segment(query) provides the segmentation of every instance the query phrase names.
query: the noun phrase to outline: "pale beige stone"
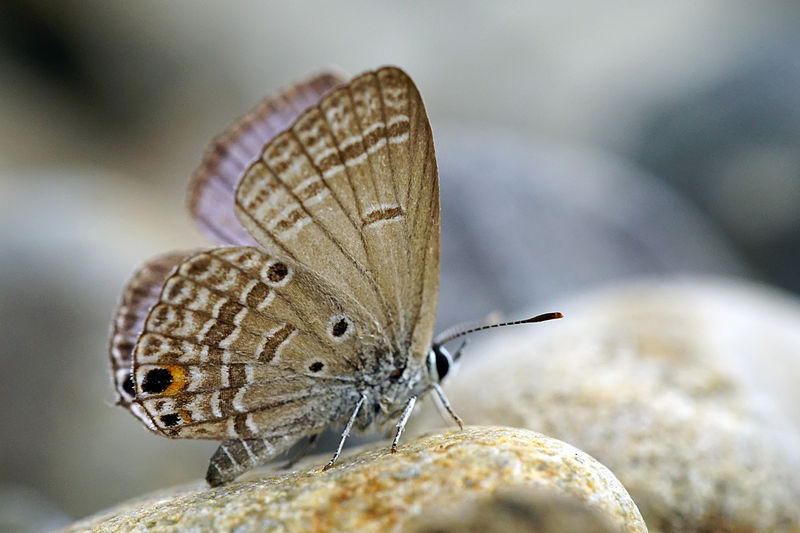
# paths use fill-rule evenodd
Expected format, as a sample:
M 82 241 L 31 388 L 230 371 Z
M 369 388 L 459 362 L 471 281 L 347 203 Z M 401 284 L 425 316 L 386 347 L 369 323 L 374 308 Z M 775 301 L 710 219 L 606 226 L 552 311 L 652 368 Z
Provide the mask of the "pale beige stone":
M 479 498 L 462 504 L 451 510 L 435 510 L 426 512 L 412 520 L 408 530 L 414 533 L 482 533 L 495 531 L 506 533 L 560 533 L 569 532 L 592 533 L 612 533 L 618 531 L 611 520 L 596 509 L 591 508 L 578 499 L 525 487 L 518 487 L 507 489 L 502 489 L 490 496 Z
M 475 342 L 464 355 L 462 371 L 449 378 L 444 385 L 453 407 L 469 423 L 496 423 L 541 431 L 583 449 L 611 468 L 634 498 L 652 531 L 800 531 L 800 438 L 797 431 L 800 373 L 800 306 L 795 298 L 750 284 L 708 279 L 692 281 L 654 281 L 610 289 L 536 311 L 563 311 L 565 320 L 499 332 L 486 343 Z M 431 409 L 412 420 L 411 431 L 442 425 L 439 414 Z
M 646 527 L 635 505 L 621 484 L 607 468 L 588 455 L 567 444 L 531 431 L 496 427 L 468 427 L 463 430 L 425 436 L 410 441 L 393 454 L 383 445 L 343 459 L 331 470 L 324 472 L 318 467 L 327 459 L 318 456 L 309 460 L 314 466 L 295 472 L 265 477 L 264 472 L 250 474 L 247 479 L 216 489 L 198 487 L 155 496 L 136 503 L 126 504 L 71 526 L 67 531 L 163 531 L 208 530 L 245 532 L 252 531 L 400 531 L 412 526 L 424 527 L 426 514 L 456 512 L 458 507 L 490 498 L 498 491 L 532 490 L 586 509 L 586 513 L 599 515 L 615 530 L 623 532 L 647 532 Z

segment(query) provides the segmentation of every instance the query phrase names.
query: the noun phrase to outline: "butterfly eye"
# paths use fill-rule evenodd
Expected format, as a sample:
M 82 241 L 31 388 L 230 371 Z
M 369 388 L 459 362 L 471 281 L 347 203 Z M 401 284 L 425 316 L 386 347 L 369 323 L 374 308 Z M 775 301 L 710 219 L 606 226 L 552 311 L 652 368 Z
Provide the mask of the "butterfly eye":
M 440 382 L 448 373 L 453 363 L 453 360 L 449 352 L 444 348 L 440 346 L 434 345 L 431 351 L 431 357 L 433 365 L 429 365 L 431 366 L 435 365 L 436 375 Z

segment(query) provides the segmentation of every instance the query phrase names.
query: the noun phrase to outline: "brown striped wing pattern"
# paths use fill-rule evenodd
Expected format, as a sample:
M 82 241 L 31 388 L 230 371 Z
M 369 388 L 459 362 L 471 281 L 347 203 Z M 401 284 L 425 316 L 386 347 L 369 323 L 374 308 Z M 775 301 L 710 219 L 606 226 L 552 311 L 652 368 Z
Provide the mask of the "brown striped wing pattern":
M 256 159 L 267 142 L 290 125 L 303 111 L 318 103 L 324 93 L 345 81 L 343 74 L 328 70 L 285 88 L 274 95 L 263 100 L 250 111 L 238 119 L 222 134 L 214 139 L 206 151 L 203 161 L 190 182 L 188 192 L 188 207 L 199 228 L 214 242 L 224 245 L 238 244 L 243 245 L 252 245 L 256 243 L 239 223 L 233 211 L 235 188 L 245 169 Z
M 189 205 L 194 219 L 214 241 L 232 246 L 159 257 L 143 267 L 129 283 L 117 314 L 111 346 L 114 378 L 120 401 L 151 430 L 169 437 L 223 440 L 211 461 L 207 478 L 212 485 L 224 483 L 253 466 L 268 461 L 305 436 L 315 435 L 332 423 L 344 421 L 365 399 L 365 387 L 376 387 L 372 372 L 404 371 L 407 375 L 419 375 L 431 345 L 438 293 L 440 215 L 438 177 L 430 125 L 419 92 L 409 77 L 397 68 L 387 67 L 360 75 L 344 85 L 337 75 L 321 75 L 288 89 L 258 106 L 213 143 L 191 183 Z M 369 396 L 378 407 L 379 396 Z
M 301 264 L 362 304 L 398 351 L 420 365 L 430 348 L 438 295 L 439 231 L 440 226 L 438 176 L 430 126 L 419 92 L 409 77 L 397 68 L 387 67 L 361 75 L 325 95 L 319 104 L 302 114 L 289 129 L 268 143 L 260 157 L 248 168 L 236 190 L 236 213 L 244 227 L 266 251 Z
M 143 330 L 145 321 L 152 307 L 158 302 L 163 284 L 172 271 L 183 258 L 191 254 L 191 252 L 172 252 L 152 259 L 137 269 L 124 290 L 113 321 L 109 351 L 112 368 L 112 375 L 117 395 L 117 403 L 129 409 L 152 430 L 156 429 L 149 418 L 138 406 L 134 405 L 135 391 L 132 376 L 133 353 L 135 345 Z
M 141 408 L 157 431 L 172 438 L 247 439 L 270 437 L 293 437 L 292 443 L 303 436 L 316 433 L 351 409 L 352 404 L 340 400 L 349 396 L 358 399 L 353 383 L 359 364 L 359 344 L 366 339 L 379 346 L 381 337 L 363 307 L 304 267 L 269 255 L 255 247 L 228 247 L 197 253 L 184 260 L 165 282 L 157 303 L 150 312 L 134 352 L 133 375 L 136 397 L 133 403 Z M 336 330 L 334 317 L 347 317 L 345 331 Z M 344 405 L 345 412 L 336 412 L 335 405 Z

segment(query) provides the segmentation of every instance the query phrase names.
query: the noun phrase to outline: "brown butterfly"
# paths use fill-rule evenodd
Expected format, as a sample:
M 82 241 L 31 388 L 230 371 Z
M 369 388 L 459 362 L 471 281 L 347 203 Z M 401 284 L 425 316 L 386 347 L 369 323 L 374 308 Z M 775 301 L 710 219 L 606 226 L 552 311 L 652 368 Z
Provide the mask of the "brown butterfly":
M 500 325 L 493 324 L 432 337 L 438 298 L 440 222 L 438 174 L 430 125 L 419 92 L 410 78 L 399 68 L 385 67 L 345 82 L 339 74 L 326 73 L 297 84 L 264 101 L 213 142 L 189 187 L 189 210 L 202 229 L 215 241 L 228 246 L 202 251 L 173 253 L 153 259 L 138 270 L 125 288 L 114 322 L 110 351 L 118 399 L 153 432 L 169 437 L 223 440 L 211 460 L 206 479 L 213 487 L 229 481 L 249 469 L 270 460 L 307 436 L 312 439 L 333 423 L 346 425 L 338 449 L 326 467 L 334 464 L 351 429 L 397 421 L 392 452 L 418 398 L 433 390 L 456 422 L 461 425 L 439 385 L 461 350 L 452 355 L 441 345 L 473 330 Z M 542 321 L 562 316 L 552 313 L 515 323 Z

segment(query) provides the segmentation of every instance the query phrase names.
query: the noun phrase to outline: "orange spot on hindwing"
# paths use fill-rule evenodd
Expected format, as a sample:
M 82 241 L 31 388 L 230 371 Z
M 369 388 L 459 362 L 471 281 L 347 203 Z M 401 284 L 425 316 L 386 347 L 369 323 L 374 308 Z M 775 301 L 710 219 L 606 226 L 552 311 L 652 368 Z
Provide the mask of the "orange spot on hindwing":
M 184 367 L 176 365 L 171 365 L 164 367 L 169 372 L 172 377 L 172 381 L 162 394 L 167 395 L 173 395 L 179 393 L 186 387 L 187 383 L 186 379 L 187 375 L 186 369 Z

